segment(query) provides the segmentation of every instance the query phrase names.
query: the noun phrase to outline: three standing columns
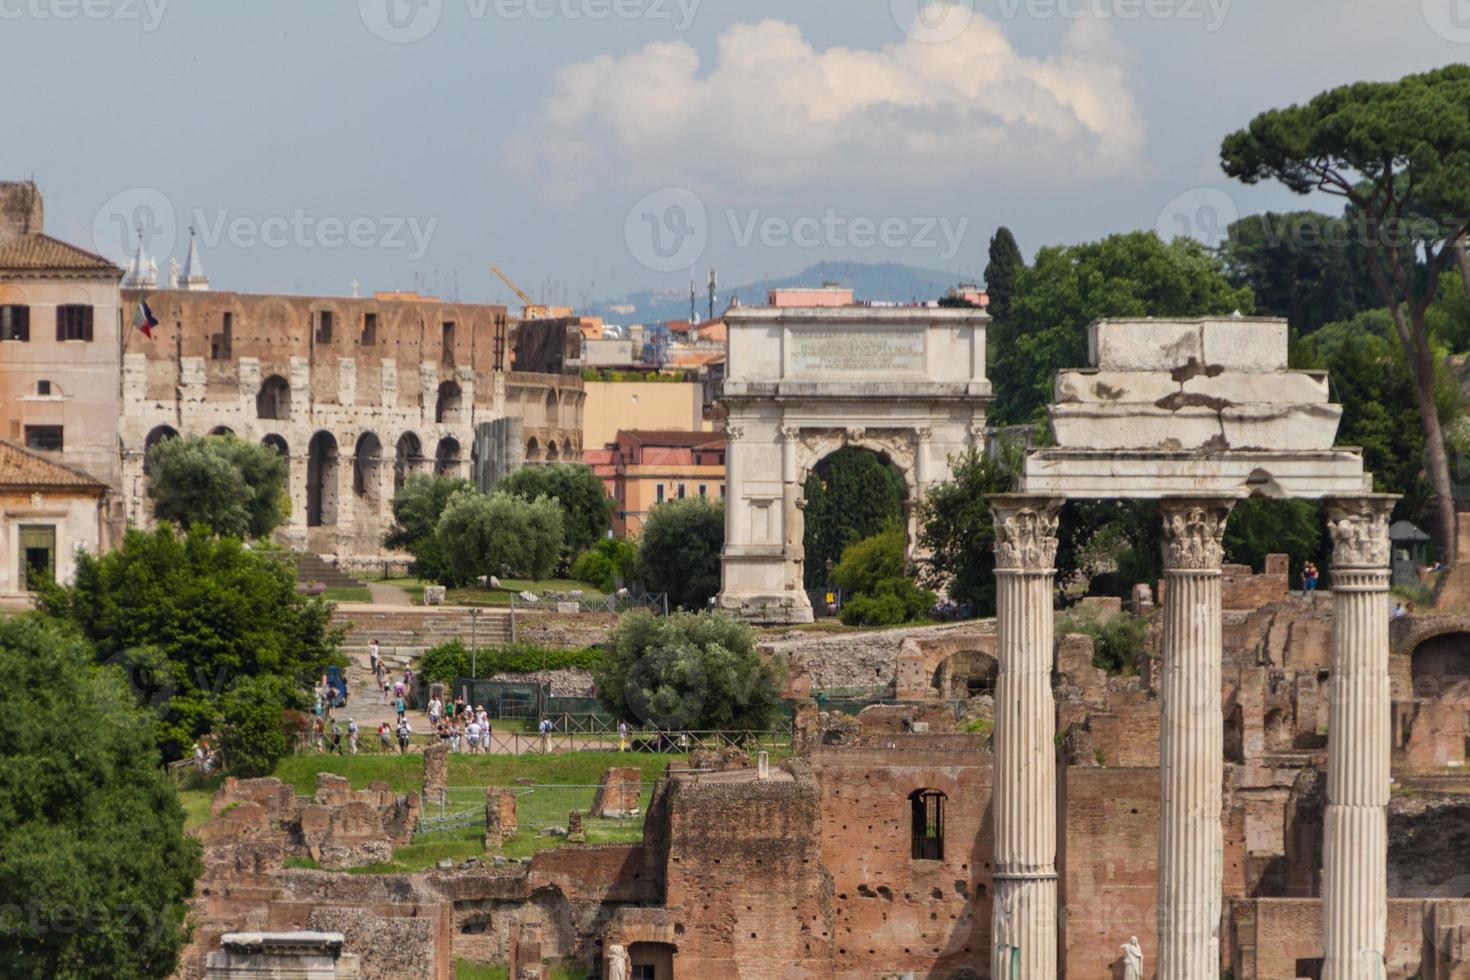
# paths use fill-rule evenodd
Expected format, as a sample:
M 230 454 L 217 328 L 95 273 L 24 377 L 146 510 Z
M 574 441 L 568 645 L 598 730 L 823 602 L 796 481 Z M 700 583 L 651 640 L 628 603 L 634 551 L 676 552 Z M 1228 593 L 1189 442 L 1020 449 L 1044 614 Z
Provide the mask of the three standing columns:
M 1324 845 L 1324 980 L 1378 980 L 1382 975 L 1386 927 L 1386 811 L 1390 790 L 1390 685 L 1388 667 L 1389 514 L 1397 497 L 1390 495 L 1327 499 L 1328 527 L 1334 548 L 1332 565 L 1333 639 L 1329 694 L 1328 769 Z
M 1158 510 L 1162 521 L 1165 594 L 1162 662 L 1160 771 L 1161 791 L 1158 854 L 1158 980 L 1202 980 L 1219 976 L 1223 863 L 1222 798 L 1223 764 L 1221 572 L 1224 528 L 1235 499 L 1231 497 L 1162 498 Z
M 1052 691 L 1054 652 L 1053 589 L 1060 499 L 1022 495 L 999 495 L 990 498 L 995 524 L 998 671 L 995 694 L 994 765 L 998 777 L 994 784 L 993 949 L 991 977 L 1053 980 L 1057 975 L 1058 905 L 1057 870 L 1055 709 Z

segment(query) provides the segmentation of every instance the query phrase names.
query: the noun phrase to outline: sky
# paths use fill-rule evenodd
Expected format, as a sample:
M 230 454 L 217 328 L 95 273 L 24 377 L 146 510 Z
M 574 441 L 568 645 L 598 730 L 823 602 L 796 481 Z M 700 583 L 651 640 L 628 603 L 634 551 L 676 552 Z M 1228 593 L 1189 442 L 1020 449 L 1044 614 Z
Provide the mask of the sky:
M 1220 139 L 1258 113 L 1354 80 L 1387 80 L 1470 58 L 1470 0 L 568 0 L 0 0 L 0 179 L 35 178 L 45 195 L 49 233 L 123 261 L 142 231 L 160 266 L 184 258 L 192 226 L 215 289 L 336 295 L 407 288 L 468 301 L 517 302 L 488 267 L 498 265 L 536 299 L 582 305 L 650 287 L 682 288 L 714 267 L 726 286 L 793 273 L 820 261 L 895 261 L 953 272 L 956 281 L 979 278 L 994 228 L 1009 225 L 1025 252 L 1141 228 L 1215 241 L 1234 216 L 1312 204 L 1276 186 L 1244 187 L 1219 172 Z

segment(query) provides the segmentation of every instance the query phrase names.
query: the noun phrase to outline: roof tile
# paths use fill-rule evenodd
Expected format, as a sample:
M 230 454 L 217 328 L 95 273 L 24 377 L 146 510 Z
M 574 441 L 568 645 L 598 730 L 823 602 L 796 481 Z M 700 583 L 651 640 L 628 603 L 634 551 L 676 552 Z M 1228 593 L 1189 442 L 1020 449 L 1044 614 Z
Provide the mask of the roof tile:
M 0 488 L 15 489 L 29 489 L 68 488 L 84 490 L 104 490 L 106 485 L 80 470 L 53 461 L 40 454 L 23 448 L 7 441 L 0 440 Z
M 0 270 L 63 270 L 121 274 L 123 270 L 107 259 L 44 234 L 25 234 L 8 244 L 0 245 Z

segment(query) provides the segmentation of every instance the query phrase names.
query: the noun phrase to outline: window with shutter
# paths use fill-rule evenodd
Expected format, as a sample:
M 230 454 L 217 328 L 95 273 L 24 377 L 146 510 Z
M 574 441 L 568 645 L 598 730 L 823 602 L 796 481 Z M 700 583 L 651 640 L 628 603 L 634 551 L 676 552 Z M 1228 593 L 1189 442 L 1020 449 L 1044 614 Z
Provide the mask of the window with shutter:
M 29 307 L 22 305 L 5 305 L 0 307 L 0 341 L 6 340 L 24 342 L 29 341 Z
M 63 305 L 57 307 L 57 341 L 91 341 L 93 337 L 93 308 L 88 305 Z

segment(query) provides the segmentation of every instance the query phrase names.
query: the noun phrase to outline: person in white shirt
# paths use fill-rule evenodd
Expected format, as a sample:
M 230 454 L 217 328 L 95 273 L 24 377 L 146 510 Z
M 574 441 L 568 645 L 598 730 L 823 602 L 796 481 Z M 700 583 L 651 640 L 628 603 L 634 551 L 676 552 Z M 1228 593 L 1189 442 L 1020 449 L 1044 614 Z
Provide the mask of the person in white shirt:
M 428 707 L 428 713 L 431 725 L 437 724 L 438 719 L 442 713 L 443 708 L 442 701 L 436 696 L 430 700 Z
M 354 756 L 358 753 L 359 741 L 359 734 L 360 730 L 358 724 L 354 718 L 349 718 L 348 727 L 349 742 L 351 752 Z
M 470 754 L 476 754 L 479 749 L 480 734 L 481 730 L 477 721 L 471 720 L 466 729 L 466 736 Z

